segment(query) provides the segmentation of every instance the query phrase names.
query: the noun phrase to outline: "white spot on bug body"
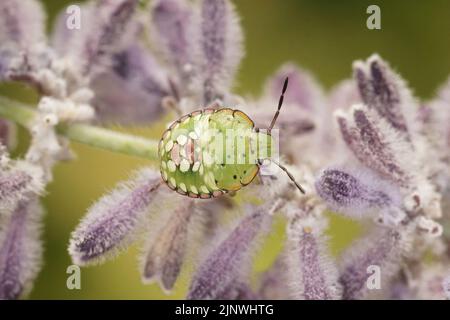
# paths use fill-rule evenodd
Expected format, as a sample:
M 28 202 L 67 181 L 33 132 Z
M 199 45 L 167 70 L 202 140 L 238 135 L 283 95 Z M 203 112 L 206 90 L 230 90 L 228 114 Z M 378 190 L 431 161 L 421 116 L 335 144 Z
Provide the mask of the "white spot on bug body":
M 185 184 L 184 183 L 180 183 L 180 185 L 179 186 L 182 191 L 187 192 L 187 189 Z
M 195 162 L 192 168 L 193 173 L 194 172 L 197 172 L 199 169 L 201 164 L 198 160 L 197 162 Z
M 189 134 L 189 137 L 194 140 L 197 140 L 198 139 L 198 135 L 193 131 L 192 130 Z
M 202 165 L 200 165 L 199 170 L 200 175 L 203 175 L 204 171 L 204 166 Z
M 191 191 L 192 192 L 196 194 L 198 194 L 198 192 L 197 188 L 193 185 L 192 184 L 189 188 Z
M 168 141 L 165 147 L 166 152 L 170 152 L 172 149 L 174 144 L 172 140 Z
M 170 172 L 175 172 L 176 170 L 176 165 L 174 161 L 170 160 L 167 162 L 167 166 Z
M 162 161 L 161 165 L 164 170 L 168 169 L 167 168 L 167 166 L 166 162 Z
M 174 178 L 172 176 L 169 181 L 172 186 L 175 187 L 176 187 L 176 182 Z
M 187 159 L 183 159 L 180 164 L 180 168 L 181 172 L 187 172 L 189 169 L 190 168 L 190 164 L 188 160 Z
M 168 175 L 166 171 L 164 171 L 162 172 L 163 180 L 166 181 L 168 180 Z
M 209 193 L 209 192 L 208 188 L 204 185 L 203 184 L 200 188 L 200 190 L 204 193 Z
M 182 146 L 185 145 L 188 139 L 185 135 L 179 135 L 177 138 L 177 140 L 178 144 Z

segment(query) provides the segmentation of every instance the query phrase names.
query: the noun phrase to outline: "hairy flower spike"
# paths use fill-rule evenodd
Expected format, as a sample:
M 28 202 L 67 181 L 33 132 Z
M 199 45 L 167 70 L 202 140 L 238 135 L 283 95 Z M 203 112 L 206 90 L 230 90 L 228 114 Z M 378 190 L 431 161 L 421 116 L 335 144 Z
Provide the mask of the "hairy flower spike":
M 450 274 L 444 278 L 444 279 L 442 283 L 442 288 L 448 300 L 449 298 L 450 300 Z
M 153 2 L 152 13 L 152 21 L 158 33 L 158 41 L 163 44 L 166 56 L 170 57 L 171 61 L 176 67 L 182 78 L 186 79 L 185 75 L 191 71 L 192 65 L 192 42 L 197 39 L 191 39 L 194 35 L 192 34 L 193 14 L 192 9 L 182 0 L 159 0 Z
M 242 34 L 237 16 L 231 3 L 227 0 L 203 0 L 201 8 L 201 33 L 200 37 L 201 47 L 201 54 L 199 58 L 201 83 L 203 90 L 204 105 L 207 105 L 216 99 L 222 99 L 226 89 L 228 89 L 236 71 L 238 65 L 242 57 Z
M 25 200 L 31 194 L 36 195 L 41 194 L 44 188 L 43 173 L 40 168 L 24 161 L 16 161 L 8 165 L 0 171 L 0 209 L 2 214 L 9 209 L 16 207 L 18 201 Z
M 409 126 L 413 124 L 412 118 L 406 118 L 409 114 L 414 114 L 415 109 L 418 109 L 415 101 L 401 78 L 390 69 L 389 65 L 385 62 L 377 55 L 372 55 L 366 63 L 360 61 L 354 62 L 354 73 L 362 99 L 367 106 L 376 110 L 377 114 L 390 124 L 393 129 L 402 133 L 409 139 L 410 130 Z
M 276 300 L 287 299 L 289 295 L 286 291 L 288 281 L 286 261 L 285 255 L 281 254 L 280 255 L 273 264 L 268 270 L 261 274 L 258 289 L 257 295 L 262 299 L 267 300 Z
M 367 282 L 373 271 L 372 268 L 379 268 L 381 279 L 381 290 L 387 289 L 388 281 L 397 273 L 401 266 L 401 262 L 406 255 L 410 252 L 412 232 L 412 225 L 407 226 L 403 226 L 393 229 L 376 227 L 377 229 L 367 237 L 358 241 L 347 249 L 342 258 L 340 270 L 340 281 L 343 287 L 343 298 L 352 300 L 355 299 L 366 299 L 371 293 L 376 294 L 380 290 L 375 290 L 371 291 L 371 285 Z
M 155 238 L 150 241 L 147 252 L 143 260 L 143 266 L 142 275 L 143 281 L 149 283 L 156 279 L 160 282 L 161 286 L 165 291 L 169 291 L 173 288 L 174 284 L 177 279 L 181 269 L 185 256 L 188 238 L 188 229 L 192 216 L 194 212 L 193 207 L 193 201 L 189 204 L 183 203 L 182 207 L 178 208 L 171 216 L 165 225 L 158 232 Z
M 1 216 L 0 221 L 2 224 L 0 231 L 0 299 L 17 299 L 25 296 L 30 292 L 33 282 L 41 268 L 42 251 L 40 223 L 42 212 L 38 199 L 35 198 L 19 202 L 15 209 L 9 217 Z
M 350 111 L 348 116 L 342 112 L 336 113 L 338 123 L 343 139 L 356 157 L 360 161 L 383 176 L 400 185 L 406 187 L 411 183 L 411 178 L 410 174 L 415 166 L 412 150 L 406 145 L 399 140 L 395 133 L 392 132 L 375 113 L 371 112 L 363 105 L 355 105 Z M 410 170 L 405 171 L 405 167 Z
M 73 233 L 70 241 L 69 252 L 74 263 L 80 265 L 88 265 L 101 262 L 126 247 L 134 240 L 135 232 L 139 226 L 142 217 L 151 202 L 155 196 L 155 191 L 160 185 L 160 174 L 147 169 L 138 172 L 135 178 L 126 184 L 121 184 L 109 194 L 103 197 L 89 209 L 86 215 Z
M 95 107 L 99 119 L 105 122 L 118 122 L 122 124 L 132 124 L 148 123 L 157 119 L 163 110 L 162 105 L 164 98 L 169 95 L 169 90 L 167 81 L 168 76 L 150 53 L 146 52 L 142 46 L 138 45 L 130 45 L 127 49 L 117 54 L 113 58 L 113 69 L 99 75 L 92 80 L 92 87 L 95 92 L 95 97 L 92 103 Z
M 115 1 L 103 0 L 99 0 L 90 11 L 88 10 L 89 17 L 84 28 L 88 28 L 93 31 L 89 33 L 84 33 L 84 38 L 79 40 L 81 43 L 75 58 L 81 58 L 83 63 L 83 74 L 95 74 L 99 72 L 99 68 L 104 67 L 113 54 L 117 53 L 124 46 L 127 34 L 131 25 L 131 20 L 134 14 L 139 0 L 119 0 Z
M 287 249 L 288 253 L 287 258 L 288 274 L 291 290 L 291 294 L 295 299 L 314 300 L 329 300 L 340 299 L 340 286 L 338 282 L 338 275 L 336 266 L 331 261 L 325 241 L 324 231 L 326 224 L 323 218 L 309 217 L 296 217 L 289 224 L 287 232 Z
M 254 247 L 256 239 L 271 219 L 270 215 L 260 209 L 243 218 L 238 225 L 212 252 L 201 264 L 194 276 L 190 286 L 187 299 L 217 299 L 232 286 L 241 279 L 242 275 L 248 272 L 248 261 Z
M 327 204 L 331 209 L 337 212 L 342 213 L 354 218 L 363 218 L 365 213 L 372 213 L 377 210 L 380 210 L 388 215 L 401 211 L 397 208 L 402 205 L 402 199 L 398 189 L 386 182 L 380 179 L 368 170 L 363 168 L 355 169 L 337 167 L 325 169 L 316 180 L 315 185 L 317 193 Z M 396 221 L 398 217 L 391 217 Z
M 20 49 L 30 49 L 31 46 L 45 42 L 45 20 L 43 10 L 39 1 L 33 0 L 2 0 L 0 3 L 0 42 L 3 47 L 11 46 L 16 46 Z

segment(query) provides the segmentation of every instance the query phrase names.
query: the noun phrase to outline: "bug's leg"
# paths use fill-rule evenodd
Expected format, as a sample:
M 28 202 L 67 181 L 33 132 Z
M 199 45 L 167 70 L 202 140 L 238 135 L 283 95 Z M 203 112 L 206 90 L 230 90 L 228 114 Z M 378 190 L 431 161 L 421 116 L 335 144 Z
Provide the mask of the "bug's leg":
M 267 159 L 275 164 L 288 175 L 289 178 L 302 193 L 305 194 L 305 192 L 304 190 L 287 169 L 286 167 L 275 160 L 271 159 Z

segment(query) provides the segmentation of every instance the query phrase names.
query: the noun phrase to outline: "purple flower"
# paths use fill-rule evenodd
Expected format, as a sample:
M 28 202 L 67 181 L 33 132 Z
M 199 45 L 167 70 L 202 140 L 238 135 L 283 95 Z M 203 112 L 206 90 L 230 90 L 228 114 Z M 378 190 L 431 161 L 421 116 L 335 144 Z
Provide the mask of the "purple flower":
M 270 215 L 263 210 L 259 209 L 243 218 L 238 225 L 204 260 L 198 268 L 192 280 L 187 297 L 189 299 L 217 299 L 233 285 L 243 277 L 249 270 L 249 261 L 254 249 L 256 239 L 264 230 L 271 219 Z
M 109 61 L 114 54 L 119 52 L 125 46 L 128 34 L 133 34 L 130 29 L 132 25 L 132 19 L 135 13 L 138 2 L 137 0 L 120 0 L 116 1 L 100 0 L 95 3 L 89 3 L 92 7 L 84 11 L 87 16 L 82 27 L 85 30 L 79 40 L 73 54 L 76 59 L 80 59 L 83 66 L 82 68 L 83 74 L 95 74 L 99 72 L 108 65 Z
M 39 1 L 33 0 L 3 0 L 0 4 L 0 42 L 3 47 L 12 46 L 16 47 L 18 49 L 31 49 L 33 45 L 40 44 L 45 42 L 45 16 Z
M 193 8 L 187 6 L 182 0 L 159 0 L 152 3 L 152 19 L 153 25 L 156 29 L 155 36 L 163 46 L 165 55 L 169 58 L 178 71 L 181 76 L 182 80 L 186 80 L 188 75 L 192 68 L 193 58 L 193 52 L 196 48 L 193 48 L 194 41 L 194 37 L 198 36 L 194 31 L 193 25 L 195 25 Z
M 391 70 L 387 63 L 382 60 L 378 55 L 372 55 L 365 63 L 360 61 L 354 62 L 354 76 L 357 81 L 362 100 L 370 108 L 376 110 L 379 116 L 389 123 L 392 128 L 409 139 L 410 129 L 408 127 L 412 125 L 414 121 L 406 116 L 413 114 L 418 107 L 411 94 L 401 78 Z
M 17 202 L 25 200 L 31 195 L 35 196 L 42 193 L 44 187 L 43 174 L 42 170 L 38 167 L 30 164 L 24 161 L 17 161 L 0 170 L 0 209 L 4 215 L 8 210 L 16 207 Z
M 80 265 L 88 265 L 100 262 L 115 254 L 120 250 L 126 248 L 135 238 L 135 233 L 148 207 L 155 196 L 157 190 L 161 183 L 161 179 L 158 173 L 146 169 L 138 172 L 135 178 L 126 184 L 122 183 L 113 191 L 109 194 L 103 197 L 89 209 L 86 215 L 73 233 L 70 241 L 69 252 L 74 263 Z
M 160 282 L 161 286 L 165 291 L 169 291 L 173 288 L 174 284 L 177 279 L 184 261 L 186 253 L 188 237 L 188 233 L 191 219 L 194 213 L 193 200 L 189 204 L 183 203 L 183 205 L 170 215 L 169 219 L 165 224 L 150 241 L 143 260 L 143 264 L 142 277 L 144 282 L 151 282 L 156 279 Z
M 287 269 L 286 262 L 286 258 L 284 254 L 280 254 L 270 268 L 264 272 L 259 276 L 258 296 L 265 300 L 279 300 L 286 299 L 289 295 L 286 289 L 287 287 L 287 278 L 286 273 Z
M 322 218 L 310 217 L 296 217 L 290 222 L 287 232 L 287 268 L 289 283 L 291 290 L 291 296 L 296 299 L 309 300 L 329 300 L 340 299 L 340 286 L 338 282 L 338 274 L 337 269 L 329 257 L 326 242 L 327 238 L 324 236 L 325 222 Z
M 367 169 L 361 168 L 341 168 L 338 167 L 326 169 L 320 174 L 315 183 L 316 190 L 318 194 L 332 210 L 353 217 L 362 218 L 365 214 L 373 217 L 373 212 L 379 212 L 394 213 L 398 211 L 394 208 L 399 208 L 402 204 L 402 198 L 398 188 L 379 178 Z
M 159 118 L 163 111 L 163 99 L 169 95 L 169 90 L 168 77 L 166 73 L 150 53 L 146 52 L 142 46 L 138 45 L 131 45 L 125 50 L 115 55 L 113 59 L 113 68 L 96 76 L 92 81 L 91 86 L 95 93 L 95 97 L 92 103 L 97 111 L 98 119 L 104 122 L 118 122 L 122 124 L 139 124 L 152 122 Z
M 197 63 L 199 70 L 199 79 L 200 85 L 203 89 L 203 99 L 204 105 L 208 105 L 216 99 L 223 99 L 226 89 L 230 87 L 230 83 L 233 78 L 242 57 L 242 34 L 237 16 L 231 3 L 227 0 L 203 0 L 201 5 L 200 46 L 200 53 Z
M 369 111 L 364 105 L 355 105 L 347 114 L 342 112 L 337 112 L 337 121 L 344 141 L 359 161 L 388 179 L 399 185 L 406 187 L 410 184 L 412 179 L 411 175 L 415 164 L 412 159 L 414 159 L 412 151 L 408 145 L 404 145 L 390 129 L 383 125 L 381 118 L 376 114 Z
M 25 296 L 30 292 L 34 280 L 41 269 L 42 247 L 40 237 L 41 232 L 40 223 L 42 211 L 37 199 L 34 198 L 29 200 L 19 202 L 17 206 L 9 217 L 2 215 L 0 219 L 2 226 L 0 230 L 0 299 L 17 299 Z
M 358 241 L 347 249 L 343 255 L 340 266 L 340 275 L 339 280 L 343 288 L 343 299 L 364 299 L 368 298 L 370 294 L 375 294 L 387 288 L 389 280 L 398 272 L 401 266 L 401 261 L 409 254 L 412 238 L 413 225 L 398 227 L 400 228 L 396 229 L 382 228 L 376 227 L 376 230 L 368 236 Z M 370 269 L 374 267 L 379 268 L 380 284 L 380 288 L 373 287 L 367 284 L 369 279 L 372 274 Z M 373 274 L 376 278 L 379 274 Z

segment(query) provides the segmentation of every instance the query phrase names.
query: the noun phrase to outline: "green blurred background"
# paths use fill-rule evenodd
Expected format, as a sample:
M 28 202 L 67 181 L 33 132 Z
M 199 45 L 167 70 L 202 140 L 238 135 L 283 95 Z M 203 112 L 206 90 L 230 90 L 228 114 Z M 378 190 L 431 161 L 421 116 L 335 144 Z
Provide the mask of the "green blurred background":
M 397 1 L 277 0 L 234 0 L 241 18 L 245 36 L 246 55 L 238 75 L 237 90 L 241 93 L 259 94 L 265 79 L 281 64 L 289 59 L 312 72 L 327 90 L 338 81 L 351 76 L 351 64 L 353 60 L 367 57 L 372 53 L 376 52 L 386 59 L 407 79 L 417 95 L 425 99 L 431 98 L 435 90 L 450 74 L 450 0 Z M 154 285 L 145 286 L 141 284 L 137 264 L 137 249 L 133 248 L 116 259 L 99 266 L 82 269 L 82 290 L 70 290 L 66 288 L 66 269 L 71 263 L 67 250 L 69 236 L 91 203 L 117 182 L 126 178 L 131 171 L 145 164 L 142 160 L 74 144 L 73 148 L 78 157 L 76 161 L 58 165 L 44 202 L 47 209 L 44 238 L 46 246 L 44 267 L 31 294 L 31 299 L 147 299 L 182 298 L 187 284 L 185 275 L 177 284 L 175 292 L 167 297 Z M 333 216 L 330 233 L 333 253 L 338 254 L 358 232 L 358 228 L 349 221 Z M 262 270 L 270 264 L 282 242 L 282 223 L 277 223 L 276 230 L 270 237 L 262 255 L 257 257 L 256 270 Z M 382 30 L 367 30 L 366 25 L 366 9 L 371 3 L 381 6 Z M 26 101 L 32 101 L 36 98 L 31 91 L 16 86 L 0 85 L 0 93 L 19 98 Z M 72 2 L 60 0 L 43 0 L 50 18 L 49 25 L 57 12 Z M 155 136 L 162 131 L 162 126 L 155 129 L 133 128 L 130 132 Z

